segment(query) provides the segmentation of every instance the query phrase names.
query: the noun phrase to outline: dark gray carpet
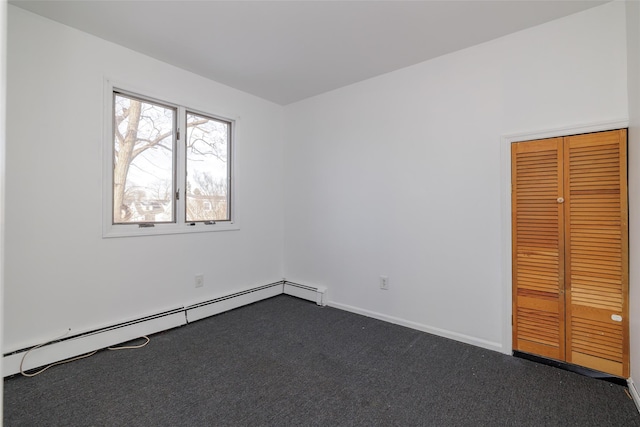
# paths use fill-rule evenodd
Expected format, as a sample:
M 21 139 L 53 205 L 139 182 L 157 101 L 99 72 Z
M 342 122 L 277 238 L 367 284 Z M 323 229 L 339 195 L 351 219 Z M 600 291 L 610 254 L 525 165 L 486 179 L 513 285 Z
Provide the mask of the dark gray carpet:
M 280 296 L 153 336 L 145 348 L 128 351 L 103 351 L 90 358 L 55 367 L 32 379 L 18 376 L 4 380 L 4 426 L 640 426 L 640 415 L 623 387 L 398 326 L 286 296 Z

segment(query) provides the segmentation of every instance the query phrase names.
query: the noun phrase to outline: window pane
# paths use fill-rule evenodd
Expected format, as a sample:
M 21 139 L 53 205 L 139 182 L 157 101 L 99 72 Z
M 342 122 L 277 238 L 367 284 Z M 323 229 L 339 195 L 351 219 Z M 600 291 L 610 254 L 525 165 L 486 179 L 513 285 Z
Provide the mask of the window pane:
M 231 123 L 187 112 L 187 143 L 186 168 L 187 172 L 186 197 L 186 222 L 209 221 L 224 221 L 230 219 L 229 195 L 229 155 L 231 127 Z
M 174 140 L 176 117 L 176 109 L 127 96 L 114 92 L 114 154 L 113 177 L 113 223 L 124 223 L 174 222 Z

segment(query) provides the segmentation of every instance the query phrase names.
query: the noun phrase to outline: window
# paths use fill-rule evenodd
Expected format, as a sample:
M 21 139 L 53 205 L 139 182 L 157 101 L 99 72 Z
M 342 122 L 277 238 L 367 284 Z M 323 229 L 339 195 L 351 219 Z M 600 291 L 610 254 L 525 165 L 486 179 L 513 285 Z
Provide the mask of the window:
M 141 223 L 150 224 L 174 221 L 175 215 L 174 191 L 175 183 L 175 156 L 177 111 L 175 107 L 159 104 L 132 96 L 114 92 L 113 97 L 113 220 L 113 224 Z
M 108 143 L 105 148 L 109 162 L 105 179 L 108 184 L 108 221 L 105 213 L 104 237 L 222 230 L 235 229 L 232 180 L 232 157 L 234 121 L 119 89 L 108 85 L 110 90 Z
M 187 222 L 200 221 L 230 221 L 228 189 L 230 179 L 228 163 L 231 131 L 231 123 L 187 111 L 187 125 L 186 168 L 187 172 L 186 193 L 186 218 Z

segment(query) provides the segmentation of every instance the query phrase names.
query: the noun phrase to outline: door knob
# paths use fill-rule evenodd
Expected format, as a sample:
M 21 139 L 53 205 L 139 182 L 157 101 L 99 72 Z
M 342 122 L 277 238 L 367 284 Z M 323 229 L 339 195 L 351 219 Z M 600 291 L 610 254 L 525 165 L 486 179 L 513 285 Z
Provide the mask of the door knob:
M 562 203 L 564 202 L 564 198 L 563 197 L 559 197 L 558 199 L 557 197 L 557 201 L 558 203 Z

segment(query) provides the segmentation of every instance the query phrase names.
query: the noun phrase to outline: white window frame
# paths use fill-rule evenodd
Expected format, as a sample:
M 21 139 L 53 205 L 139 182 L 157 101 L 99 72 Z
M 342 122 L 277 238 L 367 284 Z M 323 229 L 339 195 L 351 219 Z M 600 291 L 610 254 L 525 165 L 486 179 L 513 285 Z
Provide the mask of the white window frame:
M 237 121 L 224 115 L 209 113 L 205 108 L 193 108 L 185 103 L 173 102 L 169 97 L 155 96 L 147 90 L 140 90 L 105 78 L 104 89 L 103 176 L 103 191 L 102 234 L 103 238 L 140 236 L 194 233 L 239 230 L 238 211 L 238 194 L 235 176 L 237 171 Z M 176 188 L 179 192 L 179 200 L 175 201 L 175 222 L 169 223 L 154 223 L 152 227 L 141 227 L 138 223 L 128 224 L 113 224 L 113 158 L 114 154 L 113 131 L 114 91 L 177 108 L 177 125 L 179 136 L 176 141 L 175 166 L 175 182 Z M 230 214 L 230 220 L 213 222 L 186 222 L 186 159 L 185 140 L 187 136 L 186 127 L 186 112 L 198 114 L 231 123 L 231 131 L 230 140 L 231 144 L 229 161 L 230 173 L 228 195 Z

